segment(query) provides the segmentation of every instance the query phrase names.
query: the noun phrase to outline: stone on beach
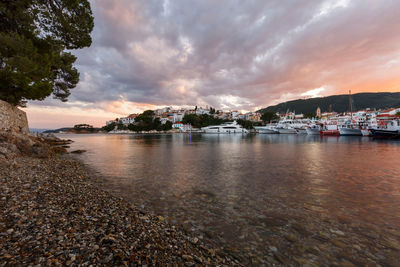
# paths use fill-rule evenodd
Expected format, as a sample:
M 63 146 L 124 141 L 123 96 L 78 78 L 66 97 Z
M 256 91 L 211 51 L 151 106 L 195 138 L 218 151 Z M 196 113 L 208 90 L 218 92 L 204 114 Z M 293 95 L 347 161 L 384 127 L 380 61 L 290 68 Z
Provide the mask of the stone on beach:
M 161 217 L 146 215 L 130 204 L 94 186 L 84 167 L 75 160 L 54 156 L 46 159 L 35 157 L 20 156 L 16 158 L 18 166 L 10 168 L 0 168 L 0 263 L 7 265 L 68 265 L 81 266 L 98 265 L 169 265 L 196 264 L 193 262 L 208 259 L 210 265 L 239 265 L 227 256 L 216 253 L 201 241 L 170 225 Z

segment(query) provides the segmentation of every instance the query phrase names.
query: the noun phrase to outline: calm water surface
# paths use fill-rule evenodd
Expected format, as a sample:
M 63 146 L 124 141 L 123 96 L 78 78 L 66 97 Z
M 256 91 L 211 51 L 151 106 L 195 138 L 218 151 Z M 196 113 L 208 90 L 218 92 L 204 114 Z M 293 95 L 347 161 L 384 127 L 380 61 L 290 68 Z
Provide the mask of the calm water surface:
M 298 251 L 304 258 L 308 247 L 316 247 L 317 252 L 310 253 L 309 259 L 329 255 L 337 259 L 344 256 L 328 247 L 325 255 L 323 250 L 326 243 L 337 237 L 347 246 L 360 246 L 374 263 L 384 263 L 389 258 L 399 256 L 396 246 L 400 243 L 400 141 L 378 141 L 363 137 L 330 137 L 286 135 L 197 135 L 176 134 L 168 135 L 59 135 L 74 140 L 71 149 L 85 149 L 89 151 L 79 156 L 104 177 L 104 186 L 116 192 L 149 212 L 163 216 L 172 223 L 179 224 L 195 234 L 238 254 L 241 261 L 257 263 L 257 259 L 267 259 L 277 250 L 291 259 Z M 354 248 L 356 254 L 347 256 L 351 259 L 365 256 Z M 375 244 L 380 240 L 389 240 L 389 245 L 383 243 L 381 248 Z M 293 244 L 301 244 L 302 250 Z

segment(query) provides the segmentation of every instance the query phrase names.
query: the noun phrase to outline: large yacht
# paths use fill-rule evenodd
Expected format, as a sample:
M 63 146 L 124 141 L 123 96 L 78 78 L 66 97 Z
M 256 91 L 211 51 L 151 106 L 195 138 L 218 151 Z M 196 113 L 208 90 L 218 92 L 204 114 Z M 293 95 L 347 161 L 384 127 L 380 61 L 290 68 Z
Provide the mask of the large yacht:
M 238 122 L 234 121 L 233 123 L 229 123 L 218 125 L 214 125 L 200 128 L 205 133 L 229 133 L 227 134 L 236 133 L 246 133 L 250 132 L 246 129 L 242 128 L 242 126 L 236 123 Z

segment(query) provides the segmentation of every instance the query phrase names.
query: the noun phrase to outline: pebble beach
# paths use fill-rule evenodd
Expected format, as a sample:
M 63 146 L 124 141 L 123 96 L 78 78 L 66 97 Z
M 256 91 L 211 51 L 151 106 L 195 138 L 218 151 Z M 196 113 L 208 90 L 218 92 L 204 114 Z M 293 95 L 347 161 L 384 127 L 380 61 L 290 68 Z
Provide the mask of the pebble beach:
M 383 224 L 368 222 L 343 214 L 335 218 L 327 216 L 318 205 L 289 201 L 275 201 L 271 195 L 269 211 L 263 215 L 246 214 L 249 231 L 237 238 L 243 242 L 220 239 L 222 232 L 235 233 L 234 228 L 219 229 L 211 226 L 207 228 L 207 236 L 193 227 L 173 222 L 172 217 L 159 212 L 149 212 L 141 207 L 140 199 L 116 192 L 97 172 L 76 158 L 73 154 L 85 153 L 85 150 L 74 150 L 69 153 L 71 140 L 62 140 L 55 137 L 38 137 L 23 135 L 11 135 L 2 133 L 0 137 L 0 266 L 283 266 L 400 266 L 400 233 L 394 221 Z M 190 212 L 183 214 L 170 211 L 177 216 L 191 218 L 201 210 L 195 203 L 213 203 L 215 196 L 199 192 L 200 199 L 196 198 Z M 244 227 L 232 211 L 232 216 L 226 216 L 226 225 L 236 225 Z M 209 219 L 209 215 L 202 218 L 206 224 Z M 209 209 L 219 209 L 215 203 Z M 252 203 L 242 202 L 248 206 Z M 254 235 L 257 239 L 249 239 Z
M 231 266 L 240 264 L 215 248 L 207 246 L 200 240 L 169 224 L 160 216 L 151 216 L 140 211 L 135 206 L 96 187 L 87 170 L 80 162 L 64 156 L 55 156 L 48 158 L 21 156 L 9 161 L 2 160 L 0 170 L 0 266 L 105 266 L 221 266 Z

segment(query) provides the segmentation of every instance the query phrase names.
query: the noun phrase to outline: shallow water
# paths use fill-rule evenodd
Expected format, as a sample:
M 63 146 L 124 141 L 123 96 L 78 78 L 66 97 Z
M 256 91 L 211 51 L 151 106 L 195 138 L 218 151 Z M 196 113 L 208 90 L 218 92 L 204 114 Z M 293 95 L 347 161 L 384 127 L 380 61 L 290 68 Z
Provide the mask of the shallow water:
M 234 254 L 243 263 L 261 264 L 265 261 L 294 262 L 301 265 L 298 259 L 323 264 L 335 262 L 344 264 L 343 259 L 356 265 L 361 257 L 368 263 L 390 264 L 398 258 L 400 249 L 400 142 L 372 140 L 366 137 L 329 137 L 290 135 L 190 135 L 184 134 L 162 135 L 100 135 L 58 135 L 62 138 L 75 140 L 70 149 L 85 149 L 89 151 L 78 156 L 105 177 L 104 186 L 126 198 L 149 212 L 162 216 L 172 223 L 179 224 L 199 237 L 223 247 L 227 251 Z

